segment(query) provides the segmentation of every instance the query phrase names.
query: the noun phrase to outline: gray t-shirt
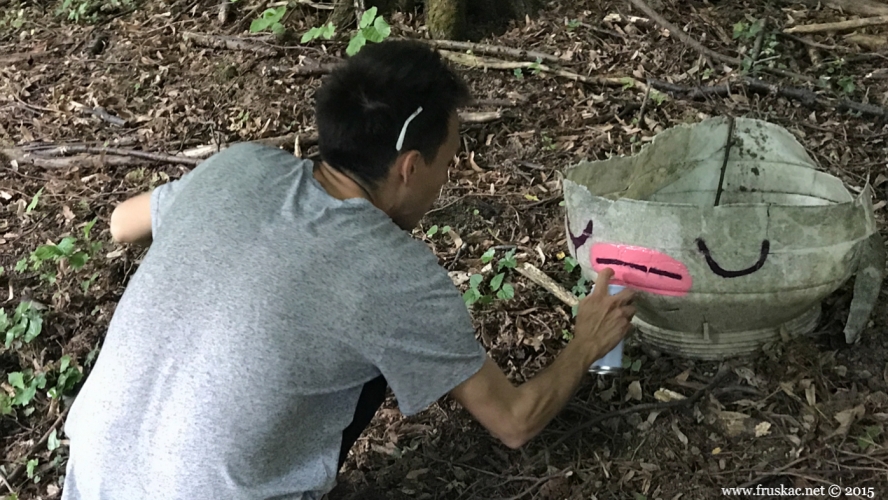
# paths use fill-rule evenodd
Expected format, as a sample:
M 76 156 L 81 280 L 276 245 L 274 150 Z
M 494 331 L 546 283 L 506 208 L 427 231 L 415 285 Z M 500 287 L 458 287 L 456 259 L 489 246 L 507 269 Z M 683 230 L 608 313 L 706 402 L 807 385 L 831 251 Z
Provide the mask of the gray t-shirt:
M 307 500 L 319 498 L 334 486 L 343 429 L 351 422 L 363 384 L 383 374 L 406 415 L 416 414 L 478 371 L 487 355 L 475 338 L 470 316 L 455 287 L 429 248 L 396 226 L 388 216 L 364 199 L 336 200 L 312 177 L 312 164 L 275 148 L 247 144 L 234 146 L 210 158 L 181 179 L 158 187 L 151 196 L 153 243 L 117 306 L 95 367 L 75 401 L 65 426 L 71 445 L 63 500 Z

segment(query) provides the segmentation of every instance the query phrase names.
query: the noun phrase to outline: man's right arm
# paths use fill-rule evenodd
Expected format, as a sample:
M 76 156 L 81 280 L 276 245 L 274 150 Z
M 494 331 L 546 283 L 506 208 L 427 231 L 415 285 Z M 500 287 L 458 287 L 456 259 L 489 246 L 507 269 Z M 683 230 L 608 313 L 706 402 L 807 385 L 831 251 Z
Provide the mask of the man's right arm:
M 488 359 L 480 371 L 451 391 L 450 395 L 473 415 L 492 434 L 510 448 L 518 448 L 538 434 L 564 407 L 576 390 L 591 363 L 611 350 L 629 331 L 634 310 L 631 304 L 632 292 L 627 290 L 613 296 L 607 296 L 607 283 L 613 271 L 606 270 L 599 274 L 599 282 L 592 294 L 581 301 L 575 328 L 575 336 L 552 364 L 530 380 L 517 387 L 510 382 L 493 360 Z

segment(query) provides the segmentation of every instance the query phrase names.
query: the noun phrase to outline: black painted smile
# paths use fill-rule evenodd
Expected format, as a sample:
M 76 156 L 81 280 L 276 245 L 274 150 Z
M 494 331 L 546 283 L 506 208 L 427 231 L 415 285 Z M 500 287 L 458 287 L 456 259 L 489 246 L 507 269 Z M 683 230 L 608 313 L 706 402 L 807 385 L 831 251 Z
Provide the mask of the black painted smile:
M 760 256 L 757 262 L 752 266 L 745 269 L 734 271 L 724 270 L 712 257 L 710 251 L 704 241 L 700 237 L 696 241 L 699 250 L 704 256 L 708 265 L 714 274 L 727 278 L 732 278 L 745 276 L 753 273 L 762 268 L 769 254 L 770 244 L 768 240 L 763 240 L 761 244 Z

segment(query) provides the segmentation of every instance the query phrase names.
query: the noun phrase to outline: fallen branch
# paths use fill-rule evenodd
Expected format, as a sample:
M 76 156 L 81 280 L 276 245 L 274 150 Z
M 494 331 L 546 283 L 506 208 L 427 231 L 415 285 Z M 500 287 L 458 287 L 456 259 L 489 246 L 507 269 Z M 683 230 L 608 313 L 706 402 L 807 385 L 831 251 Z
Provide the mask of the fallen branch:
M 859 15 L 870 16 L 875 16 L 888 15 L 888 5 L 872 0 L 826 0 L 824 3 L 829 7 L 838 10 Z M 820 0 L 814 0 L 812 3 L 816 4 Z
M 7 484 L 7 488 L 10 488 L 12 483 L 15 483 L 21 475 L 25 472 L 26 466 L 27 458 L 42 450 L 42 449 L 47 443 L 50 436 L 63 422 L 70 408 L 70 406 L 61 412 L 50 428 L 37 443 L 34 444 L 31 448 L 24 456 L 25 462 L 18 465 L 10 474 L 6 479 Z
M 552 445 L 553 448 L 557 447 L 581 431 L 597 425 L 602 422 L 611 418 L 622 416 L 645 411 L 655 411 L 660 412 L 669 409 L 686 406 L 690 406 L 698 401 L 720 383 L 726 376 L 733 371 L 726 365 L 722 365 L 718 372 L 708 384 L 688 398 L 659 403 L 642 404 L 624 408 L 598 415 L 567 431 Z
M 888 24 L 888 15 L 856 19 L 838 22 L 813 24 L 807 25 L 801 25 L 785 29 L 784 33 L 818 33 L 832 31 L 842 31 L 864 27 Z
M 517 49 L 504 46 L 447 40 L 422 40 L 436 48 L 465 51 L 470 51 L 476 54 L 499 56 L 507 55 L 514 58 L 526 60 L 531 62 L 544 61 L 555 63 L 562 63 L 567 62 L 554 55 L 530 50 Z
M 553 280 L 547 275 L 539 269 L 529 263 L 525 263 L 520 266 L 515 267 L 516 271 L 523 275 L 552 294 L 567 305 L 573 307 L 579 303 L 579 299 L 565 288 Z
M 36 59 L 48 56 L 56 51 L 54 49 L 49 51 L 37 51 L 24 53 L 12 54 L 0 57 L 0 64 L 13 64 L 24 61 L 32 62 Z
M 823 97 L 809 90 L 800 88 L 773 85 L 751 77 L 746 77 L 733 83 L 703 87 L 686 87 L 652 79 L 650 83 L 655 89 L 673 94 L 681 94 L 690 99 L 701 99 L 711 96 L 723 97 L 730 94 L 732 85 L 736 87 L 744 87 L 754 92 L 767 95 L 772 94 L 798 101 L 810 107 L 817 105 L 827 109 L 834 109 L 838 111 L 854 111 L 869 116 L 888 118 L 888 110 L 879 106 L 842 99 L 834 99 Z
M 291 67 L 284 67 L 272 65 L 267 65 L 262 68 L 260 72 L 263 76 L 275 76 L 285 74 L 289 77 L 302 76 L 321 76 L 331 73 L 338 65 L 338 63 L 330 63 L 328 64 L 302 65 Z
M 742 64 L 741 59 L 734 57 L 724 55 L 704 46 L 678 27 L 669 22 L 658 13 L 650 7 L 642 0 L 626 0 L 629 2 L 647 15 L 662 27 L 674 34 L 679 40 L 693 48 L 703 55 L 722 62 L 738 66 Z M 781 76 L 798 79 L 804 81 L 816 81 L 813 77 L 777 68 L 761 67 L 760 70 Z
M 265 56 L 277 56 L 280 52 L 275 48 L 244 40 L 234 37 L 219 35 L 210 35 L 188 32 L 183 32 L 182 36 L 184 40 L 189 41 L 201 46 L 224 49 L 248 51 L 256 53 Z
M 543 64 L 524 62 L 505 61 L 500 59 L 484 58 L 468 54 L 458 53 L 445 50 L 439 50 L 442 56 L 458 64 L 474 68 L 507 70 L 512 69 L 530 69 L 548 73 L 564 78 L 584 83 L 606 86 L 634 86 L 646 92 L 647 85 L 631 77 L 598 77 L 588 76 L 565 70 L 553 68 Z
M 82 113 L 90 114 L 102 120 L 110 123 L 116 126 L 123 127 L 127 125 L 127 121 L 117 116 L 111 114 L 101 107 L 92 108 L 72 101 L 72 105 Z
M 105 165 L 114 167 L 140 165 L 145 162 L 137 158 L 125 156 L 105 155 L 80 155 L 64 157 L 42 157 L 38 155 L 27 153 L 14 149 L 2 149 L 0 152 L 0 160 L 5 156 L 10 161 L 14 161 L 19 165 L 30 165 L 47 169 L 61 169 L 77 167 L 88 167 Z

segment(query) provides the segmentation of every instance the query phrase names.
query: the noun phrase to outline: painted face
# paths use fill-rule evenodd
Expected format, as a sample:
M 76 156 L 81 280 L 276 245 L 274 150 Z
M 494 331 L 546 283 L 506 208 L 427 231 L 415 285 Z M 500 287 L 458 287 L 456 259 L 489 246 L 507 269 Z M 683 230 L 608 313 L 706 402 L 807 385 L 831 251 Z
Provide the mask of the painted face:
M 685 296 L 693 287 L 693 279 L 687 267 L 680 261 L 662 252 L 641 246 L 607 243 L 596 243 L 589 248 L 589 262 L 596 273 L 608 267 L 614 270 L 613 283 L 625 285 L 654 294 L 668 296 Z M 770 241 L 762 240 L 758 260 L 750 266 L 742 269 L 724 269 L 712 255 L 705 241 L 698 237 L 696 241 L 697 250 L 713 274 L 722 278 L 736 278 L 752 274 L 763 267 L 770 252 Z M 589 220 L 582 233 L 577 237 L 568 229 L 573 246 L 577 249 L 593 236 L 594 222 Z

